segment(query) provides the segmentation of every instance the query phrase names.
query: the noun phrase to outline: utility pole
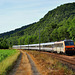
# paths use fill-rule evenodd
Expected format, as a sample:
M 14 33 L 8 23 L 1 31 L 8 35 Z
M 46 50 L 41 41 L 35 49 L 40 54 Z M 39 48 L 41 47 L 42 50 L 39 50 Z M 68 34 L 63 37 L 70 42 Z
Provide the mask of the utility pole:
M 29 34 L 28 36 L 28 51 L 29 49 Z
M 24 40 L 24 46 L 25 44 L 25 38 Z
M 39 30 L 39 51 L 40 49 L 40 28 Z
M 21 48 L 21 39 L 20 41 L 20 50 Z

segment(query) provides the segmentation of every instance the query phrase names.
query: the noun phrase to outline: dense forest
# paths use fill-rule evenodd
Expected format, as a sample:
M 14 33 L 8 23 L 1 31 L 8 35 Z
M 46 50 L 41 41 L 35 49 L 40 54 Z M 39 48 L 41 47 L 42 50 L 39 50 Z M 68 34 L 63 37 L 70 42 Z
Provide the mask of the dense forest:
M 0 35 L 0 39 L 1 39 L 5 40 L 3 41 L 0 40 L 0 44 L 2 44 L 2 42 L 6 41 L 10 48 L 11 47 L 13 46 L 11 45 L 15 45 L 19 44 L 17 45 L 22 44 L 20 45 L 26 44 L 30 44 L 39 43 L 39 39 L 40 37 L 40 42 L 43 43 L 47 42 L 56 41 L 64 40 L 65 38 L 67 39 L 71 39 L 75 41 L 75 1 L 74 3 L 70 3 L 59 6 L 56 8 L 50 11 L 42 18 L 37 22 L 34 23 L 27 26 L 25 26 L 21 28 L 17 29 L 13 31 L 8 32 L 1 34 Z

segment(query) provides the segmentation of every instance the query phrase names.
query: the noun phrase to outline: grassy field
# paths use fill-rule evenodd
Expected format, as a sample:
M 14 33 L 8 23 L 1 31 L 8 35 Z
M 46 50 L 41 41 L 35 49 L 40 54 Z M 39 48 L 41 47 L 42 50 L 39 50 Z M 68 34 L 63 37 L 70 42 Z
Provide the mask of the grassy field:
M 53 58 L 49 55 L 41 53 L 37 51 L 27 51 L 27 53 L 28 53 L 37 61 L 35 61 L 37 65 L 38 68 L 42 75 L 75 75 L 75 74 L 72 70 L 68 69 L 68 67 L 61 64 L 60 61 L 56 60 L 58 59 Z M 40 67 L 38 67 L 38 66 L 39 66 Z
M 0 75 L 6 75 L 9 69 L 10 70 L 11 69 L 14 63 L 17 59 L 20 54 L 20 51 L 16 50 L 0 50 Z
M 16 53 L 16 50 L 0 50 L 0 62 L 9 56 L 10 56 Z

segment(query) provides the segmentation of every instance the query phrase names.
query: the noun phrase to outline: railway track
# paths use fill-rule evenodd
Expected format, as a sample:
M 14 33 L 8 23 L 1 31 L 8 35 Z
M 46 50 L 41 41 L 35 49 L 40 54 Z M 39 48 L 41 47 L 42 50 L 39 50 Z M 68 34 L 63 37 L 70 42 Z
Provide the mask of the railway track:
M 47 54 L 53 57 L 54 58 L 59 59 L 57 60 L 61 60 L 60 61 L 63 65 L 67 65 L 68 67 L 69 68 L 73 70 L 74 72 L 75 70 L 75 56 L 70 56 L 58 54 L 46 52 L 41 52 Z

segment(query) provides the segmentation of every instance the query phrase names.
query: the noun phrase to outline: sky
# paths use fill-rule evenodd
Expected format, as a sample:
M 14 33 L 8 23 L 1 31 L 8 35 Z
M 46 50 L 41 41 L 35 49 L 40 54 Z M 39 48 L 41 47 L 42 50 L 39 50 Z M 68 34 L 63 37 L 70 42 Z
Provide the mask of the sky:
M 47 12 L 57 7 L 58 6 L 60 6 L 62 4 L 75 2 L 75 0 L 0 0 L 0 33 L 1 33 L 7 32 L 13 30 L 17 28 L 19 28 L 26 25 L 36 22 L 37 22 L 42 18 L 43 18 L 46 13 L 47 15 Z

